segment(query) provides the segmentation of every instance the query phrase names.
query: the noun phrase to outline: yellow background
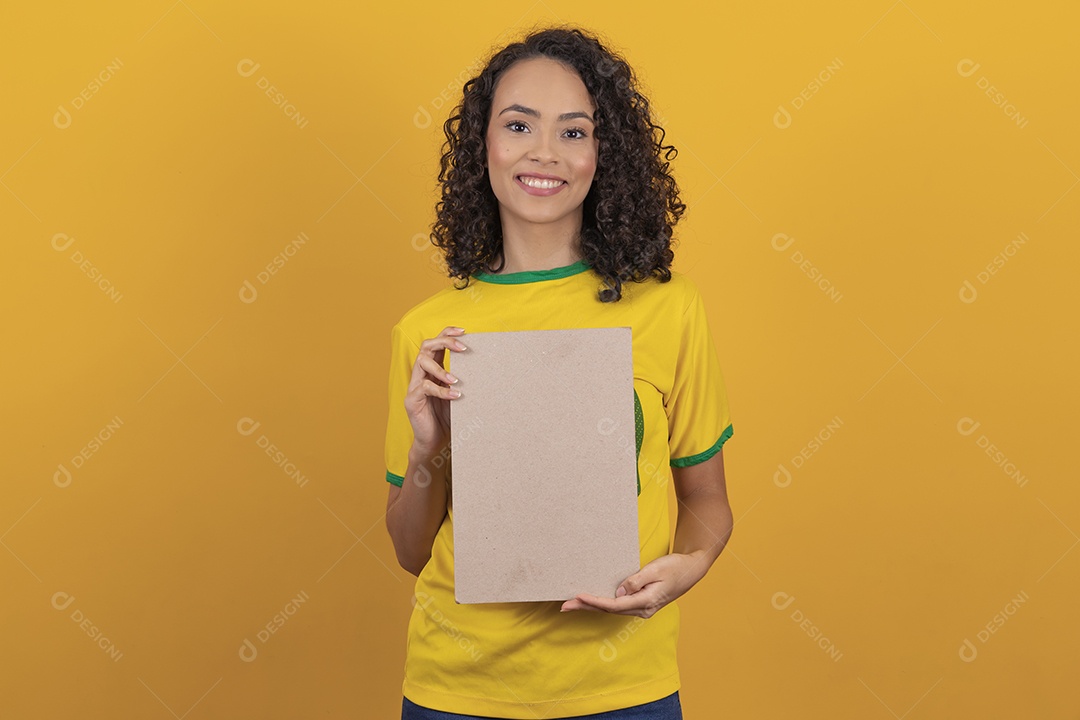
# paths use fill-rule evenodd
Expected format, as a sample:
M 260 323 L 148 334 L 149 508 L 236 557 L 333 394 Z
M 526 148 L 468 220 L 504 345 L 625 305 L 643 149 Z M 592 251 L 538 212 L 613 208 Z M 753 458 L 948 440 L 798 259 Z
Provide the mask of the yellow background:
M 0 717 L 396 718 L 413 578 L 397 566 L 385 527 L 384 432 L 390 327 L 406 309 L 446 285 L 424 238 L 432 220 L 442 119 L 487 51 L 537 23 L 568 21 L 599 32 L 636 67 L 680 155 L 673 165 L 690 211 L 678 229 L 677 267 L 701 285 L 729 390 L 735 434 L 724 450 L 736 530 L 708 577 L 683 597 L 682 699 L 687 718 L 1077 718 L 1080 507 L 1073 457 L 1077 427 L 1077 226 L 1080 197 L 1075 3 L 857 3 L 569 3 L 216 3 L 8 4 L 0 32 L 5 85 L 0 165 L 4 250 L 3 484 L 0 523 L 4 672 L 0 673 Z

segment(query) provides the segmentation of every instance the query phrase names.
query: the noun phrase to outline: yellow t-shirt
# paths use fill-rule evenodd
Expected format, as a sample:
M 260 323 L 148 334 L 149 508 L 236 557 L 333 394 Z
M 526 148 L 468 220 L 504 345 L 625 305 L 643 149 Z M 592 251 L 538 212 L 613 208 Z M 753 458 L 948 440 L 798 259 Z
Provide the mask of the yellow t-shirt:
M 673 270 L 670 282 L 624 283 L 622 300 L 603 304 L 596 295 L 603 282 L 583 260 L 564 267 L 499 275 L 478 274 L 464 290 L 448 287 L 407 311 L 393 328 L 385 462 L 386 480 L 401 487 L 414 434 L 402 403 L 421 342 L 454 325 L 466 329 L 460 341 L 467 346 L 470 332 L 631 326 L 635 400 L 640 557 L 641 566 L 670 552 L 668 489 L 672 466 L 689 466 L 713 457 L 732 433 L 725 386 L 700 293 L 691 279 Z M 676 654 L 680 610 L 673 601 L 649 618 L 581 610 L 560 613 L 561 602 L 457 604 L 454 593 L 452 479 L 448 477 L 448 512 L 434 540 L 431 558 L 417 578 L 408 630 L 403 693 L 411 702 L 445 712 L 509 718 L 562 718 L 629 707 L 664 698 L 680 688 Z

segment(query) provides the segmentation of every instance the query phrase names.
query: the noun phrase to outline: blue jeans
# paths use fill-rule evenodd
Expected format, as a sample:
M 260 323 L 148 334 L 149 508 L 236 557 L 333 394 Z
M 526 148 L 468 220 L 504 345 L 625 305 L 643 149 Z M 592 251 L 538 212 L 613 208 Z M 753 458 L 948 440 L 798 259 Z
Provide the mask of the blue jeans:
M 683 720 L 678 691 L 657 701 L 631 707 L 586 715 L 572 716 L 576 718 L 586 718 L 590 720 Z M 401 720 L 491 720 L 491 716 L 465 715 L 434 710 L 418 705 L 403 697 Z

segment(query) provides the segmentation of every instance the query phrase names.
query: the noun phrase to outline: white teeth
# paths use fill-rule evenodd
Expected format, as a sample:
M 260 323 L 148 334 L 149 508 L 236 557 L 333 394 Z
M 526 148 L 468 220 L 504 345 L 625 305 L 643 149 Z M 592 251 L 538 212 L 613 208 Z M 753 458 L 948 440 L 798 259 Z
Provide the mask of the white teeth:
M 551 189 L 565 183 L 563 181 L 557 180 L 542 179 L 533 177 L 521 176 L 519 179 L 525 184 L 531 187 L 543 189 Z

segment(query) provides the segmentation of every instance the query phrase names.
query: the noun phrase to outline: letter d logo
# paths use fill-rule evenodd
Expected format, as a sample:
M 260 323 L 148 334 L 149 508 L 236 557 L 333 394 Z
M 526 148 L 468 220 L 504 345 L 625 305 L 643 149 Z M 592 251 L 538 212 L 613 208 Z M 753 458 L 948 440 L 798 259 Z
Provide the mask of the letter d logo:
M 258 652 L 257 648 L 246 637 L 244 642 L 240 647 L 238 653 L 241 660 L 245 662 L 251 662 L 256 659 Z
M 969 77 L 979 69 L 980 64 L 973 61 L 973 60 L 965 58 L 957 63 L 957 73 L 963 77 Z
M 790 114 L 783 105 L 779 105 L 777 111 L 774 115 L 773 121 L 775 126 L 780 129 L 786 129 L 791 125 L 792 119 Z
M 418 106 L 418 111 L 414 114 L 413 123 L 418 129 L 425 129 L 430 126 L 432 118 L 424 106 Z
M 959 420 L 957 424 L 957 430 L 961 435 L 969 436 L 982 424 L 968 417 L 964 417 Z
M 246 279 L 238 294 L 241 301 L 247 304 L 255 302 L 258 294 L 257 289 Z
M 66 129 L 71 125 L 72 119 L 71 115 L 63 105 L 59 105 L 58 110 L 54 115 L 53 122 L 56 127 L 60 129 Z
M 779 591 L 772 596 L 772 604 L 775 609 L 780 610 L 784 610 L 794 601 L 794 597 L 783 591 Z
M 74 597 L 68 593 L 63 591 L 59 591 L 52 596 L 51 603 L 54 608 L 58 610 L 65 610 L 74 601 Z
M 67 487 L 71 484 L 72 476 L 63 464 L 58 465 L 59 470 L 54 473 L 54 484 L 61 488 Z
M 237 424 L 237 430 L 241 435 L 250 436 L 262 424 L 248 417 L 244 417 L 239 420 Z
M 775 251 L 784 251 L 794 242 L 794 238 L 791 237 L 784 233 L 776 233 L 771 240 L 771 244 Z M 779 244 L 781 242 L 784 244 Z
M 51 240 L 51 245 L 54 250 L 61 252 L 67 249 L 73 243 L 75 239 L 69 236 L 65 233 L 55 233 Z
M 237 73 L 243 77 L 249 77 L 257 71 L 261 65 L 250 59 L 245 58 L 237 63 Z
M 792 480 L 792 475 L 783 464 L 780 463 L 778 471 L 774 475 L 774 482 L 779 488 L 784 488 L 790 485 Z
M 978 293 L 976 288 L 966 279 L 959 292 L 959 297 L 962 302 L 969 304 L 974 302 L 977 298 Z

